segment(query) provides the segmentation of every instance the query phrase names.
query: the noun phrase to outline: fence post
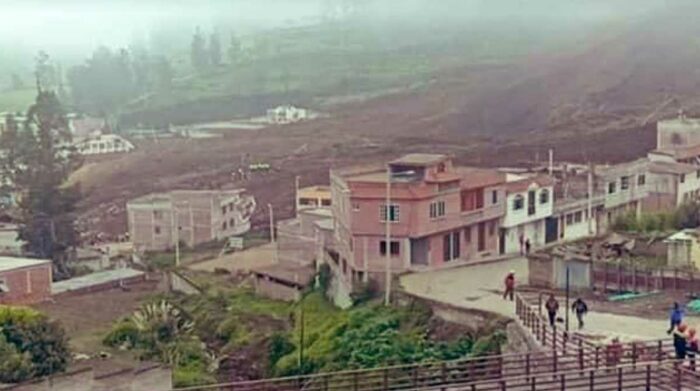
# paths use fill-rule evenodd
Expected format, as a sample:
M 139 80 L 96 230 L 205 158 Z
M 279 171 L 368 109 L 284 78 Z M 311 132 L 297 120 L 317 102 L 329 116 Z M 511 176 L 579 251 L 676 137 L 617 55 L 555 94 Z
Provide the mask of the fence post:
M 651 391 L 651 365 L 648 364 L 646 367 L 646 378 L 645 387 L 646 391 Z
M 596 369 L 599 368 L 600 358 L 600 346 L 596 346 L 595 349 L 595 367 Z
M 446 390 L 445 386 L 447 383 L 447 377 L 448 373 L 447 372 L 447 368 L 446 363 L 443 362 L 441 365 L 441 371 L 442 385 L 441 390 Z
M 583 345 L 582 340 L 579 340 L 578 354 L 579 358 L 579 366 L 580 370 L 583 370 L 584 368 L 584 358 Z
M 607 262 L 604 262 L 604 273 L 603 288 L 603 292 L 607 292 L 608 278 L 608 272 L 609 266 Z
M 417 388 L 418 386 L 418 372 L 419 368 L 416 364 L 416 366 L 414 366 L 412 373 L 412 380 L 413 388 Z
M 590 370 L 589 373 L 589 389 L 590 391 L 594 391 L 595 387 L 595 379 L 594 370 Z
M 674 268 L 674 270 L 673 277 L 674 275 L 673 282 L 673 289 L 676 290 L 678 289 L 678 269 L 676 268 Z
M 676 364 L 676 375 L 677 373 L 676 380 L 676 390 L 678 391 L 682 391 L 682 373 L 680 365 Z
M 354 372 L 353 375 L 353 389 L 354 391 L 358 391 L 358 383 L 359 377 L 358 372 Z
M 383 371 L 383 390 L 386 391 L 389 389 L 388 378 L 388 368 L 385 368 Z
M 562 374 L 560 376 L 560 383 L 561 387 L 560 390 L 562 391 L 566 391 L 566 387 L 565 376 L 566 375 Z
M 536 391 L 537 388 L 536 383 L 536 377 L 532 377 L 531 380 L 531 391 Z
M 622 376 L 623 375 L 622 368 L 618 367 L 618 374 L 617 378 L 618 382 L 618 391 L 623 391 L 623 387 Z
M 506 391 L 506 382 L 505 380 L 502 380 L 500 381 L 501 391 Z
M 633 368 L 636 368 L 637 354 L 637 345 L 634 341 L 632 344 L 632 360 Z
M 632 273 L 632 278 L 633 292 L 637 293 L 637 277 L 636 279 L 637 274 L 636 270 L 636 266 L 633 266 Z
M 659 340 L 657 344 L 657 361 L 661 362 L 663 359 L 663 341 L 661 340 Z
M 617 274 L 617 279 L 618 291 L 623 291 L 622 282 L 622 266 L 619 262 L 619 259 L 618 261 Z
M 328 376 L 324 376 L 324 391 L 328 391 L 329 387 L 329 383 L 330 375 L 326 375 Z
M 553 373 L 556 373 L 558 369 L 558 356 L 556 350 L 554 350 L 553 353 Z M 555 346 L 554 344 L 553 346 Z
M 568 333 L 567 331 L 563 331 L 562 334 L 562 344 L 563 354 L 566 355 L 567 353 L 568 337 Z
M 526 364 L 525 373 L 528 377 L 530 374 L 530 357 L 531 359 L 530 353 L 527 353 L 525 359 L 526 357 Z

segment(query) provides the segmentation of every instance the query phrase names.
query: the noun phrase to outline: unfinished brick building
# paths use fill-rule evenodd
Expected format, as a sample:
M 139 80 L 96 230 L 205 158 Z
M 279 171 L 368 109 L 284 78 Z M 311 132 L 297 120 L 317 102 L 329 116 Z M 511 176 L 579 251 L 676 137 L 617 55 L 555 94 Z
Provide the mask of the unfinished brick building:
M 138 198 L 127 203 L 129 233 L 135 249 L 141 251 L 157 251 L 172 248 L 178 240 L 188 247 L 245 233 L 250 229 L 250 219 L 256 205 L 254 197 L 246 194 L 244 189 L 235 190 L 178 190 L 165 193 L 153 194 Z
M 24 258 L 10 257 L 0 257 L 0 304 L 6 304 L 21 305 L 36 303 L 48 299 L 51 295 L 52 269 L 50 260 Z

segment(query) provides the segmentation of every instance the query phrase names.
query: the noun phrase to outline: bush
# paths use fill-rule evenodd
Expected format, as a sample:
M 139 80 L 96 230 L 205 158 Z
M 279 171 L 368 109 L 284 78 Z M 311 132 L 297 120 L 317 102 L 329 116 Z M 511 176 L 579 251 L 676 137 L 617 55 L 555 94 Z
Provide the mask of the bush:
M 22 353 L 13 345 L 8 343 L 4 335 L 0 334 L 0 383 L 13 383 L 28 379 L 32 376 L 33 369 L 30 355 L 26 352 Z
M 35 376 L 45 376 L 65 370 L 70 356 L 67 338 L 63 329 L 56 323 L 51 321 L 44 315 L 34 310 L 28 308 L 0 306 L 0 333 L 7 343 L 13 346 L 19 354 L 29 357 L 31 364 L 31 371 L 27 372 L 22 369 L 18 372 L 27 378 Z M 16 360 L 11 366 L 20 370 L 22 366 L 15 366 Z
M 369 301 L 379 296 L 379 289 L 377 284 L 374 280 L 370 280 L 364 284 L 363 282 L 356 292 L 352 293 L 351 297 L 354 305 L 358 305 Z
M 277 333 L 272 336 L 268 342 L 267 345 L 268 360 L 271 368 L 283 357 L 288 354 L 289 354 L 295 350 L 295 346 L 289 339 L 287 335 Z

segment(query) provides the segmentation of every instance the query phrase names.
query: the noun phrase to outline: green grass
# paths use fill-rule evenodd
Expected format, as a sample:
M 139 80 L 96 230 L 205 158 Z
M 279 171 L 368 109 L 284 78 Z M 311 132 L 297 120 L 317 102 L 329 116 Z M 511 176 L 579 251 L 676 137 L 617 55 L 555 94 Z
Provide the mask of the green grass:
M 36 97 L 36 89 L 31 88 L 12 91 L 4 91 L 0 92 L 0 112 L 25 112 L 29 106 L 33 103 Z

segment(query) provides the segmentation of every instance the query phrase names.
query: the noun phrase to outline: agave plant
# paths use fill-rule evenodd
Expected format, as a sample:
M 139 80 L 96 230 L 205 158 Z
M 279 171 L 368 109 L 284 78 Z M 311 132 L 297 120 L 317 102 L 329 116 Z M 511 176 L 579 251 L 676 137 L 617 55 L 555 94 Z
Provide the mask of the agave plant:
M 169 343 L 178 337 L 190 335 L 194 328 L 194 323 L 184 317 L 180 310 L 165 300 L 159 301 L 161 302 L 145 304 L 132 315 L 132 320 L 139 333 L 144 337 L 149 336 L 152 340 L 153 344 Z

